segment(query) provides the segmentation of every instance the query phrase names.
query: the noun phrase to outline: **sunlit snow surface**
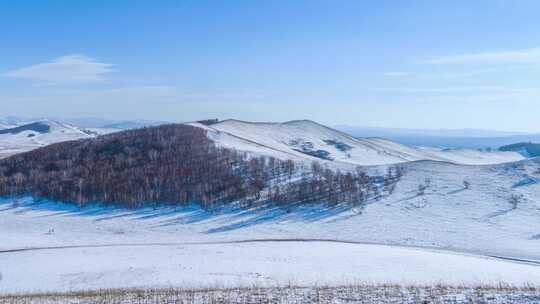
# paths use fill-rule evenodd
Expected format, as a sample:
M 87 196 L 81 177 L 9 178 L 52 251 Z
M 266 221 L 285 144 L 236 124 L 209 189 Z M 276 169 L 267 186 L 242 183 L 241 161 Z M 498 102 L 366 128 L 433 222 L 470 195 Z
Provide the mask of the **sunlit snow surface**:
M 40 132 L 33 130 L 24 130 L 19 132 L 0 134 L 0 159 L 6 157 L 19 153 L 25 152 L 55 143 L 67 141 L 92 138 L 98 135 L 119 131 L 112 129 L 87 128 L 85 129 L 79 128 L 71 125 L 49 120 L 44 120 L 27 124 L 30 125 L 37 125 L 42 128 L 48 128 L 47 132 Z M 16 126 L 11 126 L 11 128 L 4 128 L 4 131 L 11 130 Z M 24 125 L 18 127 L 24 127 Z M 2 130 L 1 125 L 0 130 Z
M 439 283 L 450 284 L 496 284 L 504 282 L 521 286 L 527 283 L 540 284 L 540 267 L 529 265 L 463 255 L 434 252 L 423 250 L 375 245 L 365 245 L 318 242 L 294 242 L 288 243 L 263 242 L 259 243 L 184 245 L 61 249 L 2 254 L 0 265 L 3 275 L 0 291 L 5 292 L 48 290 L 72 290 L 123 287 L 221 287 L 293 285 L 338 285 L 360 283 L 386 283 L 430 285 Z
M 431 160 L 471 165 L 504 163 L 524 159 L 519 153 L 511 152 L 484 152 L 466 149 L 454 149 L 446 150 L 431 148 L 419 148 L 404 145 L 380 138 L 357 138 L 308 120 L 291 121 L 284 123 L 254 123 L 235 120 L 228 120 L 209 126 L 204 126 L 200 124 L 191 124 L 208 130 L 208 136 L 219 145 L 240 150 L 262 155 L 272 155 L 278 158 L 286 159 L 290 158 L 302 160 L 321 160 L 313 156 L 313 152 L 322 151 L 327 154 L 327 158 L 338 164 L 359 165 L 365 166 L 391 164 L 422 160 Z

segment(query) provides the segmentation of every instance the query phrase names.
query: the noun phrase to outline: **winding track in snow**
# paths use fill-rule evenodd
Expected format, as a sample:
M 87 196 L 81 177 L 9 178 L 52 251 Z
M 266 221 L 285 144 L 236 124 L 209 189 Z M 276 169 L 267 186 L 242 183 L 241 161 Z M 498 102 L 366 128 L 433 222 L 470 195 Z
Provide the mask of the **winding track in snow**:
M 251 239 L 224 241 L 190 242 L 168 242 L 146 243 L 123 243 L 101 244 L 64 245 L 60 246 L 26 247 L 0 250 L 0 254 L 53 250 L 88 248 L 130 247 L 159 247 L 199 245 L 239 244 L 258 243 L 280 243 L 309 242 L 350 244 L 363 245 L 373 245 L 382 246 L 425 250 L 440 253 L 463 255 L 480 258 L 499 260 L 516 263 L 526 264 L 540 267 L 540 261 L 534 260 L 493 255 L 473 253 L 465 251 L 452 250 L 423 246 L 401 245 L 395 245 L 372 242 L 350 241 L 346 240 L 307 238 L 289 238 L 285 239 L 273 238 L 267 239 Z

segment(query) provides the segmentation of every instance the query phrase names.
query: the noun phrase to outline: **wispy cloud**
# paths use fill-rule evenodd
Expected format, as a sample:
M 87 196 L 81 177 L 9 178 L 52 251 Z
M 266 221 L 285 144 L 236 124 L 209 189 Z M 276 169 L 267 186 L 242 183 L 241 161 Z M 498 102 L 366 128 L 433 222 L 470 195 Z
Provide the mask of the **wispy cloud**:
M 473 92 L 495 92 L 499 93 L 503 92 L 508 93 L 519 93 L 536 92 L 540 92 L 540 88 L 515 88 L 500 86 L 464 86 L 460 87 L 431 87 L 427 88 L 401 87 L 383 87 L 371 88 L 368 90 L 375 91 L 387 92 L 410 93 L 458 93 L 462 92 L 466 93 Z
M 160 85 L 158 86 L 146 86 L 128 87 L 124 87 L 109 89 L 86 91 L 78 91 L 74 92 L 74 95 L 78 95 L 82 97 L 105 97 L 116 98 L 145 99 L 151 101 L 173 98 L 178 97 L 179 93 L 175 87 L 169 86 L 164 86 Z
M 383 74 L 384 76 L 393 77 L 401 77 L 408 76 L 411 74 L 407 72 L 387 72 Z
M 202 91 L 190 91 L 182 90 L 174 86 L 164 85 L 149 85 L 145 86 L 129 86 L 109 88 L 83 88 L 61 87 L 44 87 L 39 90 L 30 90 L 25 94 L 20 93 L 15 95 L 11 95 L 0 92 L 0 103 L 4 100 L 9 100 L 19 102 L 30 102 L 47 104 L 52 103 L 87 105 L 127 105 L 131 106 L 140 105 L 148 105 L 157 103 L 164 104 L 208 103 L 215 104 L 221 104 L 235 101 L 246 102 L 253 102 L 261 100 L 269 96 L 260 92 L 247 90 Z
M 485 105 L 498 103 L 507 105 L 528 104 L 533 105 L 540 97 L 540 88 L 530 87 L 520 87 L 522 88 L 499 86 L 463 86 L 461 87 L 399 87 L 371 88 L 368 90 L 385 94 L 389 94 L 395 98 L 395 94 L 399 95 L 400 100 L 415 103 L 424 103 L 457 104 L 481 104 Z
M 467 104 L 486 105 L 498 103 L 503 104 L 508 110 L 508 104 L 515 106 L 519 104 L 527 104 L 533 107 L 540 96 L 540 91 L 525 91 L 523 92 L 498 92 L 494 93 L 484 92 L 477 92 L 469 94 L 457 94 L 423 95 L 413 100 L 417 102 L 430 103 L 435 102 L 445 104 Z
M 53 84 L 80 83 L 97 82 L 105 80 L 105 75 L 109 73 L 113 72 L 112 65 L 99 62 L 92 58 L 82 55 L 66 55 L 49 62 L 41 63 L 6 72 L 2 74 L 3 76 L 29 80 L 42 83 Z
M 506 64 L 529 63 L 540 63 L 540 48 L 529 48 L 531 49 L 512 50 L 495 52 L 473 53 L 463 54 L 434 58 L 420 62 L 426 64 Z

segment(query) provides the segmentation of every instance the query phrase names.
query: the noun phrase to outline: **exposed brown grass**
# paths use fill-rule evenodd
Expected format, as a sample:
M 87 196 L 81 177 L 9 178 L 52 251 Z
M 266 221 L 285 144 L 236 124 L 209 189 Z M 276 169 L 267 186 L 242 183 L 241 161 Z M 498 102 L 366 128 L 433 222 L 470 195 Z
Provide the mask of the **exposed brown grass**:
M 170 304 L 199 303 L 206 304 L 229 303 L 540 303 L 540 288 L 533 286 L 516 287 L 503 284 L 495 286 L 448 286 L 444 285 L 428 286 L 370 285 L 357 285 L 333 287 L 322 286 L 314 287 L 300 287 L 292 286 L 265 288 L 258 287 L 244 288 L 214 289 L 117 289 L 73 292 L 65 293 L 17 294 L 0 296 L 0 304 L 34 304 L 38 303 L 51 304 L 63 303 L 92 304 Z

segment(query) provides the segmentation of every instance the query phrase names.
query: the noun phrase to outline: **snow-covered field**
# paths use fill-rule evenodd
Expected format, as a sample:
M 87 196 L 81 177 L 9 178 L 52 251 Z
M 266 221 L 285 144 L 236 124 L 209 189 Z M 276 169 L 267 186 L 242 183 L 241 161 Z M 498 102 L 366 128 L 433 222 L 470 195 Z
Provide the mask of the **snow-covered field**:
M 297 285 L 304 286 L 329 285 L 333 286 L 357 283 L 382 284 L 423 285 L 448 284 L 453 285 L 497 284 L 503 282 L 519 286 L 529 284 L 540 285 L 540 266 L 517 263 L 466 255 L 378 245 L 345 244 L 325 242 L 256 242 L 235 244 L 168 245 L 57 249 L 5 253 L 1 253 L 0 266 L 2 273 L 0 292 L 59 291 L 131 287 L 184 287 L 182 288 L 272 286 Z
M 379 139 L 356 139 L 314 123 L 303 121 L 280 124 L 251 124 L 235 121 L 226 121 L 208 128 L 210 137 L 219 144 L 258 154 L 309 161 L 315 158 L 306 154 L 323 150 L 334 160 L 325 164 L 351 168 L 358 164 L 384 164 L 365 168 L 371 174 L 384 174 L 388 164 L 401 163 L 405 173 L 391 195 L 369 202 L 361 208 L 336 207 L 328 208 L 323 204 L 285 209 L 267 207 L 259 210 L 241 210 L 232 208 L 211 212 L 205 211 L 194 205 L 178 209 L 168 208 L 127 210 L 97 206 L 80 209 L 71 205 L 25 198 L 0 200 L 0 293 L 74 290 L 119 287 L 194 287 L 217 286 L 327 285 L 391 283 L 408 285 L 415 284 L 494 284 L 502 282 L 518 285 L 529 284 L 540 285 L 540 159 L 518 160 L 522 157 L 513 153 L 489 153 L 467 150 L 441 150 L 407 147 Z M 41 137 L 37 134 L 23 140 Z M 463 165 L 495 163 L 491 165 Z
M 540 165 L 536 159 L 523 162 L 490 166 L 461 166 L 435 162 L 415 162 L 406 165 L 406 174 L 392 195 L 379 201 L 372 201 L 362 209 L 302 207 L 290 212 L 282 209 L 242 210 L 231 209 L 210 213 L 193 206 L 180 209 L 166 208 L 129 210 L 97 207 L 80 210 L 70 205 L 22 199 L 15 202 L 7 198 L 0 203 L 0 250 L 63 246 L 83 246 L 75 248 L 57 248 L 0 253 L 0 292 L 83 289 L 108 287 L 181 286 L 191 287 L 215 285 L 230 286 L 250 284 L 351 284 L 355 283 L 446 284 L 474 284 L 504 282 L 515 284 L 540 284 L 540 207 L 539 203 L 540 187 L 537 183 Z M 364 242 L 369 244 L 338 243 L 326 241 L 312 242 L 277 242 L 213 243 L 246 240 L 298 238 Z M 429 184 L 423 195 L 418 193 L 418 184 Z M 508 199 L 513 195 L 521 197 L 515 207 Z M 494 257 L 528 260 L 532 263 L 523 263 Z M 391 244 L 400 246 L 383 246 L 369 243 Z M 470 183 L 467 190 L 463 183 L 465 179 Z

